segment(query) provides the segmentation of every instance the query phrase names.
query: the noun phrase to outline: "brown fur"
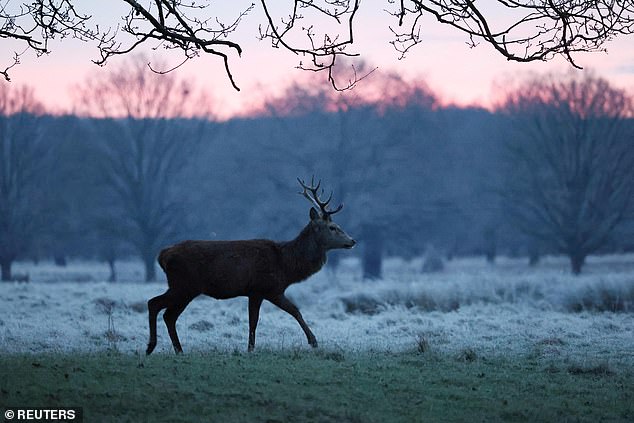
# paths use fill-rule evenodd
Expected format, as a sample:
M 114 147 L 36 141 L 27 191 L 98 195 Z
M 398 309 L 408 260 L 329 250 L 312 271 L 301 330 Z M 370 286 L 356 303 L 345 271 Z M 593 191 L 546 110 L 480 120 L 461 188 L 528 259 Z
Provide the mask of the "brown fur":
M 317 347 L 317 341 L 303 319 L 298 309 L 284 294 L 289 285 L 304 280 L 321 269 L 326 261 L 326 251 L 335 248 L 350 248 L 356 243 L 328 218 L 324 219 L 315 210 L 311 208 L 311 221 L 294 240 L 280 243 L 263 239 L 232 241 L 185 241 L 162 250 L 157 260 L 167 276 L 168 291 L 148 301 L 150 337 L 146 353 L 150 354 L 156 346 L 156 319 L 159 311 L 165 308 L 164 319 L 174 348 L 177 353 L 182 352 L 175 325 L 180 314 L 195 297 L 202 294 L 218 299 L 226 299 L 246 295 L 249 299 L 249 351 L 255 346 L 255 334 L 261 303 L 265 299 L 289 313 L 298 321 L 311 345 Z

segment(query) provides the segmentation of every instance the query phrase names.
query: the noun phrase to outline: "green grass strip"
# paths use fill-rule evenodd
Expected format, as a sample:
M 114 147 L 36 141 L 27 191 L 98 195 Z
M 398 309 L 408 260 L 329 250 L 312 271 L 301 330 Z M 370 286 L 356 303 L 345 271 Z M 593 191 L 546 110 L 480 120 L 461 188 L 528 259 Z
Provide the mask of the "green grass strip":
M 487 359 L 469 351 L 456 357 L 431 353 L 350 353 L 302 350 L 286 352 L 262 351 L 253 354 L 216 352 L 179 355 L 158 354 L 147 357 L 115 353 L 11 355 L 0 356 L 0 405 L 31 407 L 84 407 L 84 422 L 133 421 L 206 422 L 441 422 L 510 421 L 514 422 L 561 421 L 634 421 L 634 372 L 632 368 L 611 368 L 606 364 L 595 365 L 539 360 L 527 356 L 511 359 Z

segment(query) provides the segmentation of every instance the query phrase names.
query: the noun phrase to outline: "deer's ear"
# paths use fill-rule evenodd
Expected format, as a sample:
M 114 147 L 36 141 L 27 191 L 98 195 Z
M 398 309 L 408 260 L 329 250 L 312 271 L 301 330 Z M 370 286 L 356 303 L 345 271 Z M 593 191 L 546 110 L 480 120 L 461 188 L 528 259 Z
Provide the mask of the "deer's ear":
M 321 218 L 320 214 L 319 214 L 315 208 L 311 207 L 310 212 L 310 219 L 312 220 L 316 220 Z

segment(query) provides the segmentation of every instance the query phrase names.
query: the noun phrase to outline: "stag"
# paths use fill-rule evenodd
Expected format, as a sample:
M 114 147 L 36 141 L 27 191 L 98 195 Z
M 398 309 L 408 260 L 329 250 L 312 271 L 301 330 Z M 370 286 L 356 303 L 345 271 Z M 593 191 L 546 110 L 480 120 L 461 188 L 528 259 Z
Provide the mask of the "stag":
M 166 292 L 148 301 L 150 337 L 146 353 L 151 354 L 157 344 L 157 314 L 165 308 L 163 318 L 175 352 L 182 353 L 182 349 L 176 329 L 176 321 L 189 303 L 197 296 L 203 294 L 218 299 L 226 299 L 242 296 L 248 297 L 249 325 L 248 351 L 253 351 L 260 308 L 263 300 L 267 300 L 295 318 L 306 335 L 308 343 L 313 347 L 317 347 L 317 340 L 303 318 L 298 308 L 285 295 L 285 291 L 290 285 L 304 280 L 321 269 L 325 263 L 327 250 L 352 248 L 357 242 L 332 221 L 331 216 L 342 209 L 343 203 L 333 210 L 327 209 L 333 194 L 325 201 L 319 198 L 324 192 L 320 181 L 315 185 L 313 177 L 309 186 L 298 178 L 302 190 L 301 194 L 312 203 L 309 214 L 310 220 L 295 239 L 283 243 L 264 239 L 229 241 L 185 241 L 164 249 L 159 253 L 158 262 L 167 276 L 168 288 Z

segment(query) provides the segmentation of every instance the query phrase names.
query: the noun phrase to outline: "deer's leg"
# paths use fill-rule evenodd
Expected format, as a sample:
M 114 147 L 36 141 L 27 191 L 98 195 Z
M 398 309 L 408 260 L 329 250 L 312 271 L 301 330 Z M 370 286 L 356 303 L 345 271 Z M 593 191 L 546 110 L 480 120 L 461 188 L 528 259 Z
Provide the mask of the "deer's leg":
M 269 299 L 269 301 L 281 309 L 285 311 L 294 317 L 297 321 L 303 330 L 307 338 L 308 342 L 312 347 L 318 347 L 317 341 L 314 335 L 308 326 L 305 322 L 298 308 L 286 297 L 282 293 L 282 295 Z
M 157 296 L 153 298 L 148 301 L 149 325 L 149 334 L 150 336 L 146 352 L 147 356 L 152 353 L 156 345 L 157 341 L 157 324 L 156 322 L 158 313 L 169 305 L 169 300 L 170 292 L 168 289 L 164 294 Z
M 179 296 L 166 310 L 163 316 L 169 335 L 176 353 L 182 353 L 182 349 L 176 329 L 176 321 L 180 315 L 191 301 L 194 298 L 190 296 Z
M 250 296 L 249 299 L 249 330 L 248 351 L 250 352 L 254 350 L 255 342 L 255 337 L 257 325 L 259 317 L 259 313 L 263 298 L 258 296 Z

